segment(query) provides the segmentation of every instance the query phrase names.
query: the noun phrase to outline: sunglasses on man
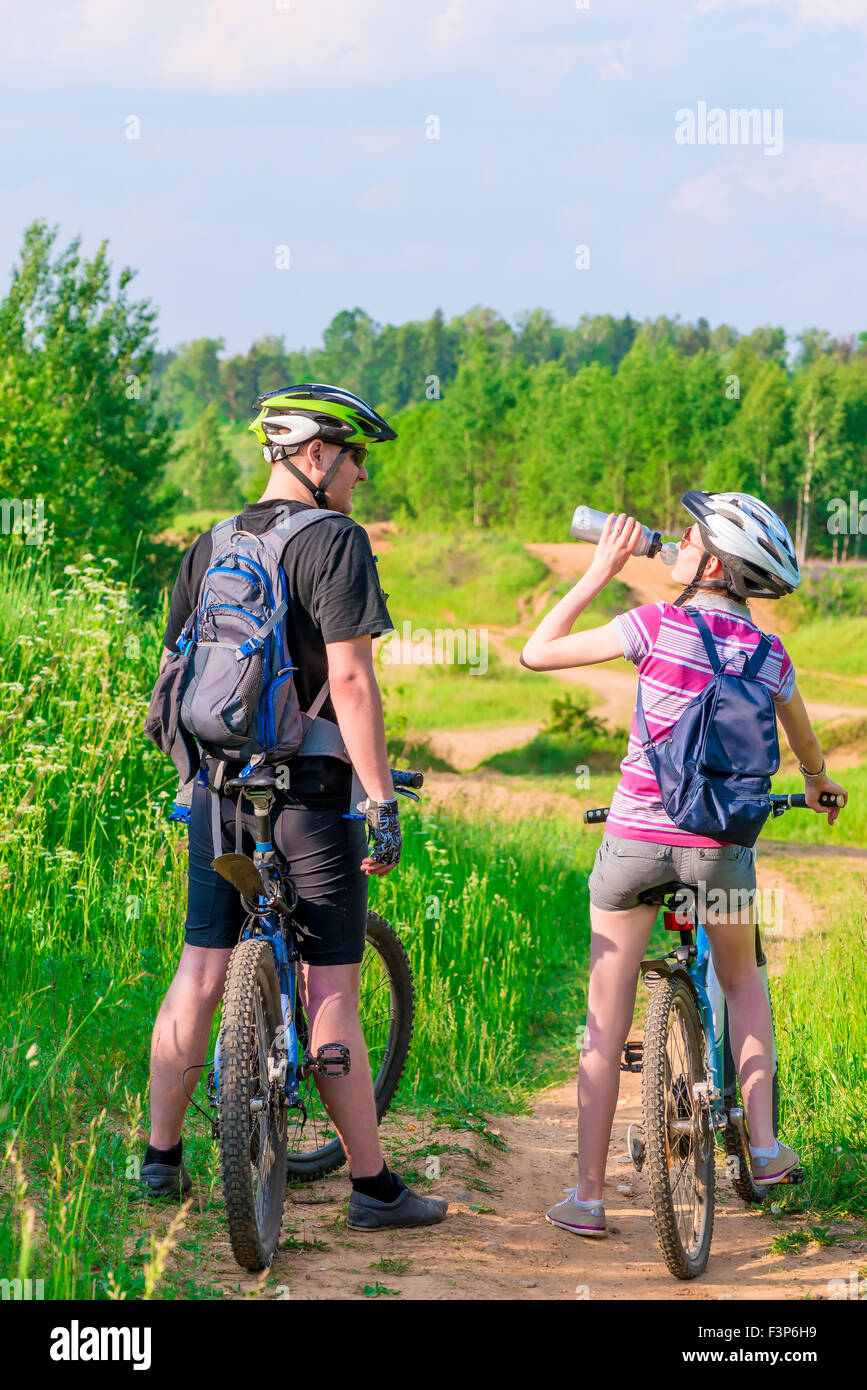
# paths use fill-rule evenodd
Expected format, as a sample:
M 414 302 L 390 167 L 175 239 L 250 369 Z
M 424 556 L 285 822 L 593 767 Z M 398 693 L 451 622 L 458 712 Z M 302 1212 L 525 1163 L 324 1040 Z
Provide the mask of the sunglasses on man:
M 369 452 L 366 447 L 353 444 L 344 446 L 343 451 L 351 453 L 354 464 L 360 471 L 365 465 Z

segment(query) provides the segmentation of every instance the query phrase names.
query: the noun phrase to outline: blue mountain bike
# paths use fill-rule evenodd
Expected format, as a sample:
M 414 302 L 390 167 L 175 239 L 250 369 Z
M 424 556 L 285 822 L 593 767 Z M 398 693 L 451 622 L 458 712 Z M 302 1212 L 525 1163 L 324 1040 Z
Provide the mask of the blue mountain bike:
M 642 982 L 651 990 L 643 1042 L 627 1041 L 621 1069 L 642 1073 L 642 1123 L 630 1126 L 627 1138 L 630 1156 L 639 1172 L 647 1162 L 653 1216 L 663 1257 L 673 1276 L 686 1280 L 702 1274 L 708 1262 L 714 1222 L 715 1152 L 718 1144 L 725 1150 L 727 1171 L 739 1196 L 748 1203 L 762 1203 L 773 1189 L 755 1184 L 751 1171 L 748 1134 L 730 1042 L 726 1003 L 714 970 L 707 934 L 697 915 L 694 889 L 675 880 L 638 895 L 642 901 L 663 907 L 666 928 L 679 933 L 681 943 L 665 956 L 641 961 Z M 770 795 L 772 817 L 806 805 L 804 794 Z M 775 1047 L 773 1063 L 773 1131 L 777 1135 L 779 1119 L 779 1079 Z M 756 926 L 756 960 L 768 988 L 766 959 Z M 606 820 L 609 807 L 584 811 L 585 824 Z M 782 1180 L 783 1184 L 803 1182 L 803 1171 L 797 1168 Z M 832 807 L 842 798 L 823 792 L 820 803 Z
M 260 769 L 248 777 L 227 782 L 227 790 L 240 792 L 253 805 L 256 843 L 254 855 L 224 854 L 213 861 L 213 868 L 238 889 L 247 915 L 228 967 L 220 1032 L 207 1090 L 218 1134 L 227 1220 L 232 1251 L 240 1266 L 255 1271 L 270 1264 L 280 1237 L 287 1177 L 314 1179 L 343 1164 L 346 1156 L 316 1089 L 316 1077 L 344 1077 L 353 1065 L 370 1065 L 378 1118 L 382 1118 L 396 1090 L 408 1056 L 414 1016 L 414 988 L 408 957 L 396 933 L 378 914 L 368 913 L 367 940 L 361 971 L 359 1015 L 367 1046 L 367 1058 L 351 1058 L 344 1044 L 323 1046 L 312 1056 L 298 975 L 297 926 L 294 915 L 298 899 L 286 866 L 271 840 L 270 809 L 277 795 L 274 769 Z M 411 788 L 423 785 L 421 773 L 392 771 L 395 789 L 418 800 Z

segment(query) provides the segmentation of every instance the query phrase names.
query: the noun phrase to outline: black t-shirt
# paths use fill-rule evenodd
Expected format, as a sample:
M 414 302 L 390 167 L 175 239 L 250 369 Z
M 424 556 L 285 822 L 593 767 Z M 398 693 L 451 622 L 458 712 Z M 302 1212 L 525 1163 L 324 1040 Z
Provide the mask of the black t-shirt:
M 302 710 L 309 708 L 328 676 L 326 644 L 364 635 L 378 636 L 393 629 L 366 531 L 349 517 L 340 515 L 319 520 L 288 541 L 281 560 L 287 580 L 289 604 L 286 620 L 287 644 L 291 659 L 298 666 L 294 678 Z M 164 642 L 171 650 L 196 605 L 202 581 L 211 557 L 211 533 L 204 533 L 186 552 L 173 590 Z M 246 505 L 239 518 L 239 526 L 255 534 L 262 534 L 286 515 L 313 509 L 302 501 L 273 499 Z M 328 696 L 320 712 L 325 718 L 336 719 L 332 703 Z M 322 760 L 333 765 L 334 759 Z

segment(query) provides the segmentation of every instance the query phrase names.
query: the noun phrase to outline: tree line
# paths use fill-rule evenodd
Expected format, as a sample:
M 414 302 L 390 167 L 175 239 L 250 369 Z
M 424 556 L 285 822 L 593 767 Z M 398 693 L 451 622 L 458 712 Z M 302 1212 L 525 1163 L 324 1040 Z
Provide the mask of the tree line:
M 380 326 L 359 308 L 337 314 L 314 349 L 287 349 L 283 337 L 261 337 L 247 353 L 224 357 L 221 339 L 201 339 L 166 353 L 156 350 L 157 310 L 130 296 L 131 270 L 114 275 L 104 244 L 89 262 L 77 242 L 58 250 L 55 231 L 38 221 L 27 229 L 8 293 L 0 304 L 0 495 L 8 499 L 44 498 L 54 553 L 68 561 L 87 548 L 146 566 L 160 561 L 157 533 L 180 509 L 241 506 L 265 476 L 254 439 L 245 433 L 255 396 L 294 381 L 328 380 L 358 392 L 391 420 L 399 439 L 371 451 L 369 482 L 359 491 L 360 519 L 402 518 L 436 526 L 496 527 L 526 539 L 563 539 L 575 504 L 628 511 L 667 533 L 683 529 L 679 495 L 689 487 L 755 492 L 780 512 L 790 526 L 802 558 L 809 554 L 843 560 L 863 553 L 861 535 L 867 532 L 867 333 L 839 340 L 816 328 L 804 330 L 791 357 L 783 328 L 764 326 L 744 335 L 727 325 L 587 314 L 570 328 L 539 308 L 510 321 L 481 306 L 447 321 L 439 310 L 427 320 Z

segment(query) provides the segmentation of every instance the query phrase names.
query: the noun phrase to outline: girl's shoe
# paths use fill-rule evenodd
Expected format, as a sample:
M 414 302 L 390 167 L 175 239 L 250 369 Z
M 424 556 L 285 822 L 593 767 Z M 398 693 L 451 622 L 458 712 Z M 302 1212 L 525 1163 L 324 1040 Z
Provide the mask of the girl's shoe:
M 773 1158 L 750 1155 L 750 1163 L 752 1172 L 753 1182 L 758 1186 L 772 1185 L 779 1182 L 800 1165 L 800 1158 L 795 1151 L 778 1141 L 779 1153 Z
M 605 1236 L 606 1226 L 604 1207 L 601 1199 L 590 1208 L 578 1206 L 578 1187 L 564 1189 L 569 1195 L 566 1199 L 550 1208 L 546 1214 L 546 1219 L 549 1223 L 577 1234 L 588 1236 Z

